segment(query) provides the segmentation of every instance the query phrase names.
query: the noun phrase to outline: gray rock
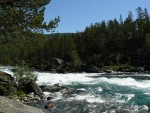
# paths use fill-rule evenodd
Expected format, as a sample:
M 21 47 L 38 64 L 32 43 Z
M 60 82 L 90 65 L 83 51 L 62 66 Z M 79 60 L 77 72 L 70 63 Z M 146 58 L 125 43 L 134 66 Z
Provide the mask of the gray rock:
M 48 97 L 47 98 L 48 101 L 54 98 L 50 96 Z
M 14 99 L 9 99 L 5 97 L 1 96 L 0 97 L 0 112 L 9 113 L 46 113 L 46 111 L 42 110 L 41 109 L 29 106 L 26 105 L 21 102 L 17 99 L 18 100 Z
M 52 86 L 44 85 L 40 86 L 40 87 L 43 91 L 52 92 L 57 92 L 65 88 L 58 85 L 60 84 L 56 84 Z
M 0 71 L 0 82 L 12 82 L 14 79 L 10 74 Z
M 37 82 L 32 81 L 28 83 L 24 83 L 26 84 L 25 91 L 28 93 L 34 92 L 34 94 L 39 95 L 37 96 L 42 97 L 44 94 L 40 87 L 35 83 Z
M 34 93 L 32 92 L 26 95 L 28 96 L 26 97 L 30 98 L 34 98 Z

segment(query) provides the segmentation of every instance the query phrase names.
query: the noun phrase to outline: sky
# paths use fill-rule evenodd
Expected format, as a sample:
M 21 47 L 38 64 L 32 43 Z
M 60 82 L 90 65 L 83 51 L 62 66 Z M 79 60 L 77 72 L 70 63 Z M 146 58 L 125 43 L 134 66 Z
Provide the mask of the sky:
M 119 18 L 121 14 L 124 20 L 127 16 L 129 11 L 131 11 L 133 14 L 133 18 L 136 18 L 136 8 L 139 7 L 144 8 L 142 9 L 147 8 L 147 9 L 150 15 L 150 0 L 51 0 L 51 2 L 46 6 L 45 15 L 45 21 L 47 22 L 55 18 L 56 17 L 60 16 L 60 22 L 58 26 L 55 30 L 55 32 L 64 33 L 72 33 L 84 31 L 84 29 L 92 23 L 100 22 L 104 20 L 106 21 L 114 19 L 114 18 L 119 19 Z

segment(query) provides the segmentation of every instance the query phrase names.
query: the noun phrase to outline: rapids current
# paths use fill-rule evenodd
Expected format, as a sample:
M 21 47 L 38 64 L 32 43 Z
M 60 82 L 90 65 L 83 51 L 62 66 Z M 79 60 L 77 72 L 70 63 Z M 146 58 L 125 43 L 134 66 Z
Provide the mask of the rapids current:
M 147 79 L 150 75 L 150 74 L 139 74 L 135 73 L 137 77 L 138 76 L 141 76 L 146 77 L 146 79 L 138 79 L 132 77 L 128 73 L 128 77 L 124 78 L 124 77 L 120 78 L 114 77 L 110 78 L 106 77 L 100 77 L 101 73 L 78 73 L 58 74 L 54 74 L 46 72 L 36 72 L 38 75 L 38 79 L 37 84 L 42 85 L 53 85 L 57 83 L 61 84 L 59 85 L 70 87 L 75 89 L 79 92 L 73 93 L 75 94 L 64 95 L 60 92 L 55 93 L 56 97 L 57 98 L 52 101 L 57 104 L 56 108 L 48 112 L 59 113 L 150 113 L 150 79 Z M 10 70 L 10 67 L 0 67 L 0 71 L 1 70 L 8 73 L 13 74 Z

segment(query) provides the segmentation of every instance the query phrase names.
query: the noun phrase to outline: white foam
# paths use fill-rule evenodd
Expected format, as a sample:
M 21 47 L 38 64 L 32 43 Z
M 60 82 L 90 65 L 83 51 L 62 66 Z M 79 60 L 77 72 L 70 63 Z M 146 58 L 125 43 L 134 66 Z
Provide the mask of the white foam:
M 149 109 L 150 108 L 146 105 L 141 105 L 143 106 L 134 105 L 134 104 L 130 107 L 135 111 L 148 111 Z
M 135 98 L 135 94 L 124 94 L 116 93 L 116 98 L 111 100 L 122 103 L 126 103 L 130 101 L 134 96 Z
M 148 111 L 149 109 L 150 108 L 146 105 L 142 105 L 140 109 L 143 111 Z
M 51 93 L 49 92 L 43 92 L 45 96 L 49 96 Z
M 57 74 L 56 72 L 56 74 L 40 72 L 36 72 L 38 75 L 38 79 L 37 84 L 41 85 L 45 84 L 46 86 L 46 84 L 51 85 L 58 83 L 61 85 L 66 85 L 82 83 L 83 84 L 88 84 L 92 85 L 93 84 L 97 84 L 101 82 L 105 82 L 118 85 L 122 86 L 126 86 L 139 88 L 143 88 L 150 89 L 150 80 L 144 80 L 138 81 L 132 78 L 108 78 L 104 77 L 96 78 L 92 78 L 89 76 L 96 76 L 101 73 L 97 73 L 99 74 L 95 73 L 90 74 L 84 73 L 75 73 L 61 74 Z M 13 75 L 13 72 L 10 70 L 14 67 L 8 66 L 0 66 L 0 70 L 10 74 Z M 146 76 L 150 76 L 149 74 L 146 74 Z M 145 74 L 144 75 L 145 77 Z
M 96 97 L 93 95 L 86 94 L 88 95 L 77 95 L 74 97 L 68 98 L 71 100 L 85 101 L 91 103 L 104 103 L 105 101 L 106 100 L 102 100 L 100 97 Z
M 128 100 L 127 98 L 127 102 L 133 98 L 134 96 L 135 98 L 135 94 L 127 94 Z
M 86 89 L 84 88 L 80 88 L 76 90 L 86 91 Z
M 55 98 L 50 101 L 54 101 L 61 100 L 63 97 L 61 92 L 55 92 L 53 95 Z
M 104 77 L 100 78 L 99 79 L 99 80 L 109 83 L 118 85 L 123 86 L 127 86 L 141 88 L 150 88 L 150 80 L 144 80 L 138 81 L 134 79 L 129 77 L 130 78 L 109 78 L 111 79 Z
M 96 89 L 100 92 L 104 91 L 103 90 L 101 87 L 99 87 Z
M 11 66 L 0 66 L 0 71 L 2 71 L 9 74 L 13 76 L 13 72 L 10 70 L 14 68 Z
M 46 84 L 52 85 L 58 83 L 62 85 L 66 85 L 80 83 L 85 83 L 90 82 L 94 80 L 94 79 L 86 76 L 89 74 L 84 73 L 78 74 L 80 73 L 74 73 L 76 74 L 72 73 L 64 74 L 59 74 L 45 73 L 38 72 L 37 75 L 38 73 L 38 80 L 37 82 L 39 85 Z

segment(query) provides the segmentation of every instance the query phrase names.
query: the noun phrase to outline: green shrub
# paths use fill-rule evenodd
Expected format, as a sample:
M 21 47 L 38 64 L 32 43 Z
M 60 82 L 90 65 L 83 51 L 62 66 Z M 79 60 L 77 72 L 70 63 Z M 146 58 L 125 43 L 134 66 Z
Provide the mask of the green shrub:
M 2 95 L 5 96 L 3 95 L 8 96 L 12 96 L 16 94 L 16 88 L 14 83 L 10 82 L 6 84 L 0 84 L 0 95 Z
M 37 76 L 34 72 L 34 70 L 29 68 L 29 66 L 24 62 L 22 62 L 21 65 L 16 66 L 15 70 L 16 70 L 13 75 L 15 80 L 15 82 L 17 86 L 17 87 L 19 90 L 23 89 L 25 84 L 31 82 L 32 81 L 36 81 L 37 80 Z
M 0 95 L 4 95 L 5 94 L 5 90 L 4 86 L 0 85 Z
M 22 97 L 25 96 L 25 92 L 19 90 L 18 92 L 17 90 L 17 95 L 18 97 Z

